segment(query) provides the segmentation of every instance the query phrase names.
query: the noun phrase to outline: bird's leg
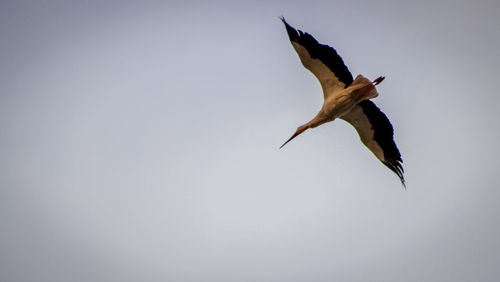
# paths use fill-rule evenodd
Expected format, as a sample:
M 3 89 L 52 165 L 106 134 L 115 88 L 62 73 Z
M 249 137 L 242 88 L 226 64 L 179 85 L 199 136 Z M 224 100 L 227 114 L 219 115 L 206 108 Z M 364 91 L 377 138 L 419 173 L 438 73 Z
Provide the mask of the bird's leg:
M 386 77 L 381 76 L 379 77 L 372 82 L 375 86 L 382 82 L 385 78 Z

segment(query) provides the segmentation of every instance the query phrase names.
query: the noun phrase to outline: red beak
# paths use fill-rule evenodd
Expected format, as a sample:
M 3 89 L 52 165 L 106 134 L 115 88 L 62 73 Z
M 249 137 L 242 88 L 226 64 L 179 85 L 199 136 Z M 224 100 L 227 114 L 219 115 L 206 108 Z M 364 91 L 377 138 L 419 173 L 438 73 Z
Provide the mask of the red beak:
M 307 127 L 299 127 L 293 135 L 282 145 L 281 145 L 279 149 L 280 149 L 293 139 L 297 136 L 299 135 L 307 129 Z

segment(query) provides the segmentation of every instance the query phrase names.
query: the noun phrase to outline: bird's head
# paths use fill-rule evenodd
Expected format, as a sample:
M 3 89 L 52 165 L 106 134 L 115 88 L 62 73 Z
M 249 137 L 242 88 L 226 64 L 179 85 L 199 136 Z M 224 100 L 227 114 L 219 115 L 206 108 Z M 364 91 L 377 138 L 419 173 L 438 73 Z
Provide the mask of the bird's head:
M 304 124 L 306 125 L 299 126 L 296 131 L 284 144 L 280 146 L 280 149 L 293 139 L 302 133 L 310 127 L 308 124 Z

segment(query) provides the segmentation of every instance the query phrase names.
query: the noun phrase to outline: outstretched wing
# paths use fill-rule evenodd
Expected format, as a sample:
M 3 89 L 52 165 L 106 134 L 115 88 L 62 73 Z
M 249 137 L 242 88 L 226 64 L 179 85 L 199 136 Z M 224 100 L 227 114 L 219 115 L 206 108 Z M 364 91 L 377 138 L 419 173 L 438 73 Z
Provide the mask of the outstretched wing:
M 351 73 L 345 65 L 342 59 L 332 47 L 318 43 L 310 34 L 295 29 L 287 23 L 283 17 L 281 19 L 284 23 L 291 42 L 294 48 L 298 54 L 303 65 L 317 77 L 322 87 L 325 99 L 333 92 L 343 89 L 348 86 L 354 81 Z
M 374 153 L 376 157 L 390 169 L 397 174 L 404 186 L 405 186 L 405 182 L 403 174 L 404 172 L 402 165 L 402 158 L 393 138 L 393 128 L 389 120 L 386 116 L 374 103 L 369 100 L 365 100 L 357 104 L 353 110 L 340 118 L 352 124 L 357 131 L 362 142 Z

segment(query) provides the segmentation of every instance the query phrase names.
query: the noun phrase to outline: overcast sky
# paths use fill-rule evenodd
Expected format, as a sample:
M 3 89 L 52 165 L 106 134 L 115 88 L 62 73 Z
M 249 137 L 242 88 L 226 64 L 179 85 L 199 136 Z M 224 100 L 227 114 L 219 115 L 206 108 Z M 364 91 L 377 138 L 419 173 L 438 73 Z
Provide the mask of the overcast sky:
M 497 281 L 500 276 L 500 199 L 499 178 L 500 100 L 498 70 L 500 63 L 500 1 L 383 1 L 363 0 L 355 1 L 134 1 L 0 1 L 0 270 L 1 282 L 156 281 L 188 282 L 283 281 Z M 396 142 L 403 156 L 408 190 L 403 189 L 396 175 L 382 164 L 362 145 L 354 128 L 340 119 L 309 131 L 277 150 L 298 126 L 313 118 L 322 103 L 321 88 L 313 75 L 303 68 L 278 17 L 283 15 L 293 27 L 312 33 L 319 41 L 335 47 L 355 77 L 359 72 L 372 79 L 383 74 L 387 79 L 378 86 L 380 96 L 373 100 L 393 122 Z

